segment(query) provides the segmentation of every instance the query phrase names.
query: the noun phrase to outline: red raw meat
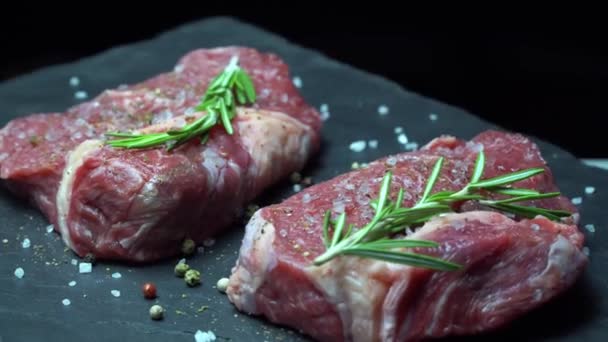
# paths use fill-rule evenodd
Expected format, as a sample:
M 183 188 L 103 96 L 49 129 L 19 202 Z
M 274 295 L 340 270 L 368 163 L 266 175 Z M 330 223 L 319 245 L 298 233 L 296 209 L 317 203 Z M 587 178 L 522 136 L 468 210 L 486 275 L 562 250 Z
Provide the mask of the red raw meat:
M 199 242 L 223 229 L 237 218 L 245 204 L 274 182 L 301 168 L 319 146 L 320 117 L 317 111 L 305 103 L 293 85 L 286 65 L 278 56 L 240 47 L 195 50 L 182 57 L 174 71 L 162 74 L 141 83 L 106 91 L 90 101 L 71 108 L 65 113 L 48 113 L 32 115 L 12 120 L 0 132 L 0 177 L 12 191 L 27 198 L 47 216 L 68 246 L 81 256 L 91 252 L 98 258 L 141 262 L 155 260 L 178 254 L 183 239 L 190 238 Z M 102 137 L 108 131 L 146 130 L 153 131 L 182 124 L 202 114 L 191 110 L 200 100 L 210 80 L 224 68 L 233 56 L 239 56 L 241 67 L 251 75 L 258 94 L 257 102 L 249 108 L 239 108 L 233 123 L 235 134 L 231 137 L 220 127 L 213 128 L 208 144 L 202 146 L 196 138 L 172 152 L 159 148 L 140 150 L 126 150 L 103 146 Z
M 544 167 L 547 171 L 515 185 L 545 192 L 558 190 L 537 146 L 524 136 L 487 130 L 468 142 L 446 136 L 435 139 L 419 151 L 391 156 L 373 162 L 366 168 L 347 173 L 309 188 L 282 202 L 259 210 L 248 224 L 238 260 L 232 274 L 227 292 L 231 302 L 244 312 L 267 317 L 270 321 L 295 328 L 321 341 L 410 341 L 454 335 L 467 335 L 496 329 L 550 300 L 572 285 L 585 267 L 588 258 L 582 253 L 583 237 L 577 226 L 578 214 L 569 200 L 563 196 L 525 203 L 555 209 L 567 210 L 575 214 L 559 223 L 543 218 L 521 219 L 486 210 L 469 202 L 460 206 L 457 213 L 436 217 L 405 238 L 426 239 L 438 242 L 441 247 L 420 249 L 420 253 L 433 255 L 464 265 L 462 271 L 442 272 L 350 256 L 339 257 L 319 267 L 312 265 L 312 261 L 325 250 L 322 240 L 322 221 L 325 212 L 330 209 L 335 213 L 347 212 L 348 222 L 360 227 L 369 222 L 373 215 L 370 199 L 376 198 L 386 169 L 393 171 L 392 199 L 401 186 L 406 190 L 403 206 L 412 206 L 419 198 L 438 156 L 444 156 L 446 160 L 434 191 L 460 189 L 469 181 L 478 151 L 483 148 L 486 157 L 485 178 L 532 167 Z

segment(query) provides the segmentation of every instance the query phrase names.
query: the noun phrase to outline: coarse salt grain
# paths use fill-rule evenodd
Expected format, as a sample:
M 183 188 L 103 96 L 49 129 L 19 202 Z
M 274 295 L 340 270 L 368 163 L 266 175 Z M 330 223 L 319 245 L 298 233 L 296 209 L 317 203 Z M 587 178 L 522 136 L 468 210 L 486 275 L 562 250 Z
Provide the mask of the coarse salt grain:
M 593 194 L 595 191 L 595 187 L 591 186 L 587 186 L 586 188 L 585 186 L 585 193 L 589 195 L 589 194 Z
M 23 268 L 19 267 L 15 269 L 14 274 L 16 277 L 20 279 L 23 278 L 23 277 L 25 273 Z
M 121 294 L 119 290 L 111 290 L 111 292 L 112 296 L 116 297 L 120 297 Z
M 572 198 L 571 202 L 576 205 L 580 205 L 582 202 L 582 198 L 580 197 L 576 197 Z
M 368 142 L 368 146 L 373 149 L 376 149 L 378 146 L 378 140 L 369 140 Z
M 418 144 L 416 142 L 413 142 L 405 144 L 405 149 L 408 150 L 412 150 L 410 151 L 417 150 L 418 148 Z
M 47 233 L 52 233 L 54 229 L 54 225 L 50 224 L 52 225 L 48 225 L 46 228 Z
M 397 139 L 400 144 L 407 144 L 408 142 L 408 137 L 403 133 L 402 133 L 398 135 Z
M 328 112 L 329 110 L 329 106 L 326 104 L 321 104 L 320 107 L 320 111 L 323 112 Z
M 88 95 L 86 91 L 78 91 L 74 93 L 74 98 L 80 100 L 85 99 L 89 96 Z
M 80 83 L 80 79 L 78 77 L 74 76 L 72 76 L 69 80 L 69 85 L 73 87 L 77 87 Z
M 294 184 L 293 186 L 293 190 L 294 192 L 298 192 L 302 190 L 302 186 L 299 184 Z
M 75 259 L 72 259 L 71 262 L 72 265 L 76 266 L 78 263 L 79 262 Z
M 30 248 L 31 244 L 30 240 L 27 238 L 25 238 L 22 242 L 22 248 Z
M 8 244 L 8 239 L 3 239 L 2 242 L 6 244 L 7 242 Z
M 329 119 L 330 117 L 330 113 L 328 112 L 321 112 L 320 117 L 322 121 L 325 121 Z
M 360 141 L 355 141 L 351 143 L 349 147 L 351 151 L 355 152 L 359 152 L 363 151 L 366 147 L 366 141 L 362 140 L 358 140 Z
M 66 298 L 67 299 L 63 299 L 62 302 L 62 303 L 64 306 L 68 306 L 72 303 L 71 302 L 70 300 Z
M 582 248 L 583 255 L 584 253 L 586 256 L 590 256 L 590 249 L 586 246 Z
M 110 276 L 115 279 L 120 279 L 122 277 L 121 273 L 117 272 L 114 273 Z
M 592 224 L 586 224 L 585 227 L 585 229 L 591 233 L 595 233 L 595 226 Z
M 215 239 L 211 238 L 208 238 L 203 241 L 203 246 L 206 247 L 210 247 L 214 245 L 215 243 Z
M 67 284 L 71 287 L 73 287 L 78 283 L 75 281 L 71 281 Z
M 540 229 L 540 226 L 537 224 L 532 224 L 531 226 L 532 230 L 537 231 L 541 230 Z
M 387 115 L 389 113 L 389 109 L 388 106 L 384 105 L 380 105 L 378 108 L 378 113 L 381 115 Z
M 91 273 L 92 271 L 92 264 L 90 263 L 85 263 L 81 262 L 80 264 L 79 262 L 79 273 Z
M 215 334 L 211 331 L 204 332 L 198 329 L 194 336 L 196 342 L 211 342 L 216 340 L 216 338 Z
M 429 119 L 432 121 L 436 121 L 438 119 L 438 115 L 434 113 L 430 113 L 429 115 Z
M 394 132 L 395 134 L 399 134 L 403 132 L 403 128 L 400 126 L 398 126 L 394 128 Z
M 311 200 L 312 199 L 310 194 L 306 193 L 307 194 L 304 194 L 302 198 L 302 202 L 305 203 L 305 204 L 310 202 Z
M 571 217 L 575 224 L 578 224 L 580 220 L 580 213 L 574 213 Z M 562 220 L 564 220 L 567 218 L 562 218 Z
M 293 83 L 296 88 L 301 88 L 302 86 L 302 81 L 300 77 L 296 76 L 293 79 Z

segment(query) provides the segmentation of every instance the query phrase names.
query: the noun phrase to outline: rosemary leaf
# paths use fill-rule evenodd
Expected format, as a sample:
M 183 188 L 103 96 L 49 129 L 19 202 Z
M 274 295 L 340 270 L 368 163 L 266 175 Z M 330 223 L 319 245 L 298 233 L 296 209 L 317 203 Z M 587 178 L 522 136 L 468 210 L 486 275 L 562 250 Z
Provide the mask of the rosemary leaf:
M 378 240 L 370 242 L 363 244 L 368 248 L 382 249 L 393 248 L 405 248 L 428 247 L 436 247 L 440 246 L 435 242 L 426 240 L 400 239 L 389 239 L 385 238 L 385 239 Z
M 395 209 L 399 209 L 401 206 L 403 202 L 404 196 L 404 189 L 402 188 L 400 188 L 395 204 Z
M 485 166 L 485 155 L 483 151 L 480 151 L 477 156 L 476 160 L 472 177 L 470 183 L 474 183 L 479 181 L 480 180 L 484 170 Z
M 376 217 L 380 216 L 383 210 L 390 192 L 390 186 L 392 178 L 392 172 L 388 171 L 383 179 L 376 206 L 374 209 L 376 210 Z
M 486 204 L 490 207 L 497 209 L 501 211 L 507 212 L 524 217 L 529 218 L 534 218 L 539 215 L 545 216 L 547 218 L 553 220 L 558 220 L 563 217 L 567 217 L 573 214 L 567 211 L 547 209 L 535 207 L 522 206 L 518 205 L 502 203 L 498 203 L 496 204 Z
M 440 157 L 435 164 L 424 191 L 419 203 L 421 203 L 425 202 L 425 201 L 432 190 L 437 180 L 442 167 L 444 161 L 444 157 Z
M 335 225 L 335 229 L 334 229 L 332 241 L 330 246 L 334 246 L 339 242 L 342 235 L 342 232 L 345 225 L 346 219 L 346 214 L 342 213 L 339 217 Z
M 511 184 L 531 177 L 540 173 L 544 172 L 544 168 L 532 168 L 514 172 L 509 174 L 503 175 L 469 184 L 469 187 L 474 188 L 483 188 L 501 186 Z
M 360 247 L 352 247 L 344 250 L 343 254 L 376 259 L 395 263 L 444 271 L 452 271 L 460 269 L 463 266 L 434 257 L 413 253 L 406 253 L 390 251 L 380 249 Z
M 513 196 L 537 195 L 541 193 L 535 190 L 519 188 L 499 187 L 489 187 L 491 188 L 486 188 L 486 190 L 496 193 Z
M 494 204 L 502 204 L 518 202 L 534 200 L 556 197 L 560 195 L 560 193 L 558 192 L 554 192 L 550 193 L 546 193 L 529 195 L 525 195 L 513 197 L 501 200 L 487 201 L 479 201 L 483 204 L 488 203 L 486 202 L 491 202 Z

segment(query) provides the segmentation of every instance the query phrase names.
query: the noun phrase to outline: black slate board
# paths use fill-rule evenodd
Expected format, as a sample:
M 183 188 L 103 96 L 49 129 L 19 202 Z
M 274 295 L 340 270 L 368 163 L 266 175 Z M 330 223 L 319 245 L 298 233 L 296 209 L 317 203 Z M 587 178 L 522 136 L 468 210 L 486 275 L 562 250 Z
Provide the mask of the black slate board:
M 238 313 L 214 287 L 217 279 L 228 274 L 235 261 L 243 232 L 243 224 L 237 224 L 213 246 L 190 260 L 190 264 L 202 271 L 204 284 L 195 290 L 188 287 L 171 273 L 177 259 L 145 267 L 99 263 L 91 274 L 80 274 L 70 262 L 75 256 L 65 249 L 56 233 L 46 234 L 47 221 L 37 212 L 5 191 L 0 191 L 0 240 L 7 239 L 8 243 L 0 242 L 0 341 L 106 341 L 110 340 L 141 341 L 194 341 L 195 330 L 213 330 L 220 340 L 245 341 L 305 341 L 305 337 L 290 330 L 274 326 L 263 320 Z M 290 64 L 292 72 L 303 80 L 302 94 L 313 105 L 329 104 L 331 116 L 325 124 L 323 149 L 305 172 L 318 182 L 349 170 L 353 161 L 367 161 L 404 150 L 397 142 L 393 127 L 402 125 L 410 140 L 423 144 L 440 134 L 451 134 L 467 139 L 485 129 L 495 127 L 466 112 L 401 89 L 398 85 L 326 58 L 318 53 L 294 45 L 277 36 L 230 18 L 216 18 L 185 25 L 152 40 L 117 48 L 72 64 L 53 67 L 0 84 L 0 126 L 15 117 L 36 112 L 62 111 L 75 103 L 74 90 L 67 83 L 72 75 L 81 79 L 80 88 L 93 96 L 104 89 L 139 81 L 173 68 L 178 58 L 192 49 L 225 45 L 246 45 L 277 53 Z M 585 231 L 591 254 L 591 264 L 582 280 L 561 298 L 519 320 L 504 331 L 474 338 L 478 340 L 608 341 L 608 276 L 604 273 L 608 267 L 608 219 L 600 205 L 608 199 L 608 173 L 585 166 L 571 155 L 556 147 L 536 139 L 549 162 L 562 190 L 567 196 L 583 196 L 581 208 L 582 224 L 593 223 L 597 230 L 594 234 Z M 142 299 L 140 288 L 145 281 L 154 281 L 160 290 L 158 300 L 168 312 L 163 322 L 150 321 L 147 310 L 153 302 Z M 269 190 L 259 204 L 278 202 L 292 193 L 292 187 L 286 181 Z M 355 154 L 348 149 L 349 143 L 360 139 L 377 139 L 380 147 Z M 376 109 L 384 103 L 391 109 L 387 116 L 379 116 Z M 38 248 L 23 249 L 20 242 L 26 237 Z M 13 274 L 16 267 L 25 268 L 25 278 L 17 279 Z M 594 185 L 598 190 L 592 195 L 583 194 L 586 185 Z M 111 296 L 113 288 L 121 291 L 121 298 Z M 430 112 L 439 115 L 436 122 L 429 121 Z M 121 272 L 122 279 L 112 279 L 112 272 Z M 70 307 L 61 305 L 64 298 L 72 300 Z M 208 309 L 200 314 L 195 311 L 204 304 Z M 72 279 L 78 283 L 75 287 L 67 286 Z

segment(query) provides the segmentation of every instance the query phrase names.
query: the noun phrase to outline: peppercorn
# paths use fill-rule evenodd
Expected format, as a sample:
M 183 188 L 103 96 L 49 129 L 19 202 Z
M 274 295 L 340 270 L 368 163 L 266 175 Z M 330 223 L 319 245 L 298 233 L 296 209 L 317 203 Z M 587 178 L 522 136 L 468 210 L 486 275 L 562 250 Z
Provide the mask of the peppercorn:
M 185 274 L 185 281 L 188 286 L 193 287 L 199 285 L 201 281 L 200 272 L 196 270 L 192 269 L 189 269 Z
M 247 218 L 247 219 L 252 217 L 259 208 L 259 205 L 254 204 L 250 204 L 246 209 L 245 217 Z
M 95 255 L 91 253 L 87 253 L 84 258 L 84 262 L 89 263 L 92 265 L 95 265 L 96 261 L 96 259 Z
M 196 245 L 195 242 L 191 239 L 185 239 L 183 242 L 181 250 L 184 255 L 188 256 L 193 255 L 196 249 Z
M 290 181 L 295 184 L 300 183 L 301 179 L 302 181 L 302 177 L 301 174 L 299 172 L 295 172 L 290 175 Z
M 143 289 L 144 297 L 147 299 L 152 299 L 156 298 L 157 294 L 157 290 L 155 285 L 151 283 L 146 283 L 145 285 L 144 283 Z
M 163 318 L 164 310 L 160 305 L 154 305 L 150 307 L 149 312 L 151 319 L 155 320 L 159 320 Z
M 189 270 L 189 265 L 185 263 L 181 263 L 181 262 L 177 264 L 174 269 L 174 272 L 177 277 L 183 278 L 188 270 Z

